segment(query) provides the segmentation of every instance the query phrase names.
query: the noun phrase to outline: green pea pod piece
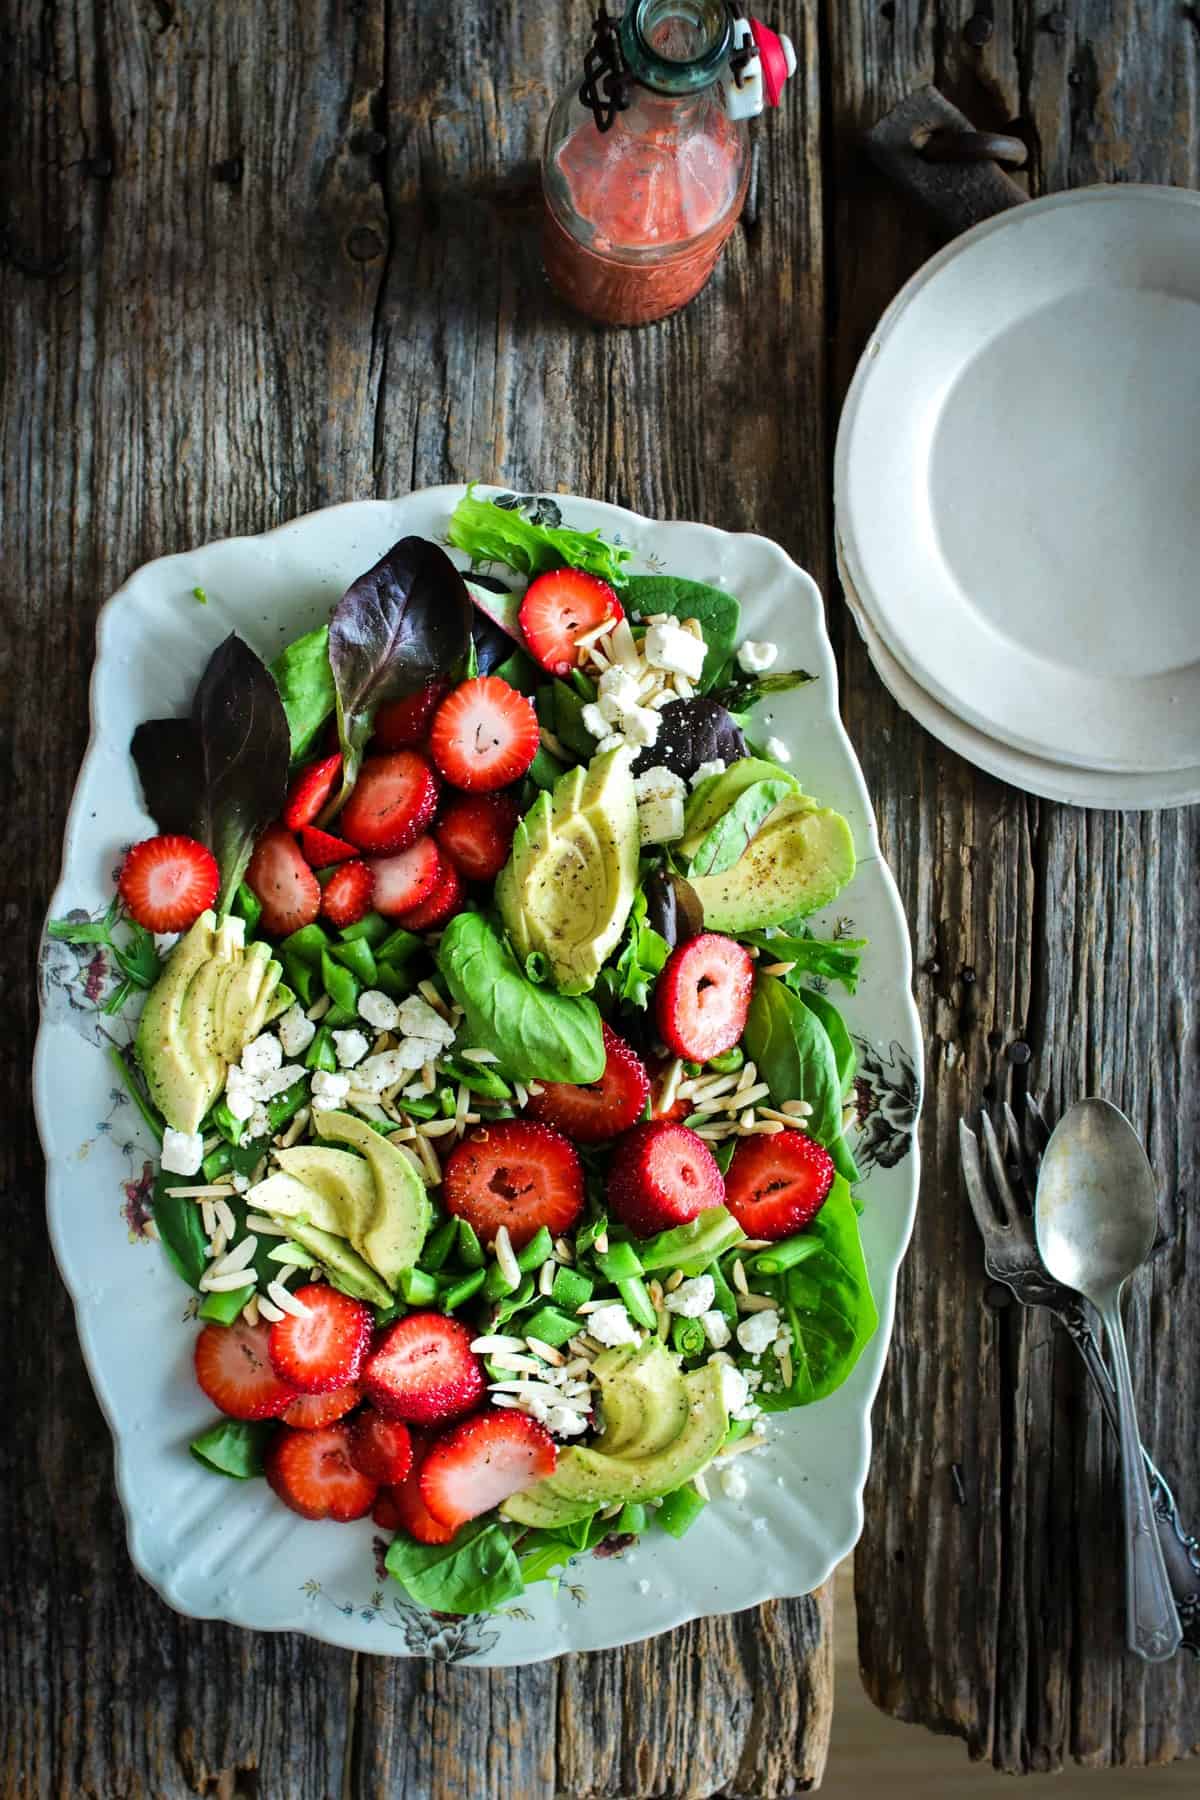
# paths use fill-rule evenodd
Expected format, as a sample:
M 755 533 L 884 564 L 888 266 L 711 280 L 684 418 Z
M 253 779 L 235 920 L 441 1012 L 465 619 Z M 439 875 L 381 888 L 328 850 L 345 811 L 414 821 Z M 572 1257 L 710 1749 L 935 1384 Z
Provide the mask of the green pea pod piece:
M 377 967 L 371 946 L 364 938 L 357 938 L 333 946 L 329 954 L 335 961 L 348 969 L 362 984 L 364 988 L 374 988 L 377 977 Z
M 675 1490 L 664 1497 L 657 1513 L 657 1522 L 675 1538 L 683 1537 L 704 1509 L 706 1502 L 690 1483 Z

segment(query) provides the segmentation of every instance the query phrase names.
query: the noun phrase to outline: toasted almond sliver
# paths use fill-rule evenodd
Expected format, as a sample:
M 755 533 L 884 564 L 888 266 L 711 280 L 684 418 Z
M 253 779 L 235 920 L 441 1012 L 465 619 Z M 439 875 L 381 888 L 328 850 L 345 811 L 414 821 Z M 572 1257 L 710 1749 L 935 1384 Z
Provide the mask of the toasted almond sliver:
M 233 1239 L 237 1232 L 237 1225 L 232 1211 L 227 1201 L 223 1200 L 215 1200 L 214 1206 L 219 1227 L 223 1233 L 227 1242 Z
M 242 1309 L 241 1317 L 247 1325 L 253 1326 L 258 1323 L 260 1308 L 259 1297 L 253 1293 Z
M 786 1114 L 801 1118 L 811 1116 L 812 1104 L 803 1100 L 790 1100 L 782 1103 L 781 1110 Z
M 795 961 L 782 961 L 762 966 L 761 973 L 768 975 L 782 977 L 792 972 L 796 966 Z
M 666 1293 L 674 1292 L 682 1283 L 684 1279 L 684 1274 L 682 1269 L 676 1269 L 667 1279 L 664 1285 Z
M 710 1500 L 711 1496 L 709 1490 L 705 1481 L 703 1473 L 699 1472 L 692 1477 L 692 1483 L 697 1493 L 706 1501 Z
M 743 1454 L 761 1447 L 768 1441 L 763 1431 L 754 1430 L 718 1453 L 714 1460 L 718 1464 L 724 1464 Z
M 481 1065 L 497 1064 L 500 1059 L 495 1053 L 485 1049 L 472 1048 L 461 1051 L 462 1059 Z
M 489 1359 L 498 1367 L 519 1374 L 541 1375 L 545 1372 L 542 1364 L 524 1352 L 524 1344 L 518 1351 L 503 1350 L 494 1353 Z
M 289 1148 L 302 1136 L 308 1125 L 311 1115 L 311 1109 L 303 1106 L 294 1117 L 287 1129 L 277 1140 L 279 1147 L 284 1148 Z
M 569 1264 L 574 1262 L 574 1252 L 568 1241 L 563 1236 L 553 1241 L 555 1253 L 561 1262 Z
M 773 1135 L 781 1132 L 786 1128 L 783 1124 L 776 1120 L 757 1121 L 752 1119 L 750 1123 L 738 1126 L 739 1135 Z
M 736 1298 L 737 1307 L 739 1312 L 747 1314 L 778 1309 L 779 1301 L 767 1295 L 756 1294 L 739 1294 Z
M 447 1004 L 432 981 L 427 978 L 418 983 L 417 992 L 443 1019 L 449 1021 L 449 1010 Z
M 561 1351 L 539 1339 L 528 1337 L 525 1341 L 532 1353 L 555 1368 L 560 1368 L 564 1365 L 566 1360 Z
M 784 1351 L 778 1358 L 781 1380 L 784 1388 L 790 1388 L 793 1380 L 793 1366 L 790 1352 Z
M 557 1270 L 557 1265 L 552 1258 L 541 1265 L 538 1276 L 538 1290 L 542 1297 L 548 1297 L 551 1292 Z
M 428 1139 L 437 1139 L 454 1132 L 457 1128 L 456 1118 L 446 1118 L 424 1122 L 417 1128 L 419 1136 Z
M 480 1355 L 490 1355 L 495 1352 L 510 1351 L 522 1351 L 525 1342 L 524 1338 L 495 1333 L 482 1335 L 470 1344 L 471 1352 Z
M 170 1187 L 164 1191 L 173 1198 L 200 1199 L 209 1199 L 226 1198 L 234 1192 L 233 1188 L 226 1184 L 213 1184 L 209 1185 L 183 1186 Z
M 264 1296 L 258 1296 L 257 1303 L 257 1309 L 260 1317 L 271 1323 L 279 1323 L 286 1315 L 284 1311 Z
M 770 1248 L 772 1240 L 766 1240 L 746 1238 L 738 1245 L 739 1251 L 744 1254 Z
M 311 1022 L 319 1022 L 332 1005 L 332 998 L 326 993 L 320 997 L 308 1010 L 306 1016 Z
M 211 1240 L 215 1235 L 217 1228 L 215 1209 L 210 1201 L 204 1200 L 202 1204 L 202 1228 L 206 1237 Z
M 267 1293 L 270 1300 L 285 1312 L 297 1317 L 305 1316 L 309 1309 L 289 1291 L 281 1279 L 277 1279 L 268 1284 Z
M 609 1241 L 607 1231 L 597 1234 L 594 1240 L 594 1248 L 601 1254 L 607 1253 L 609 1246 Z
M 514 1292 L 520 1285 L 521 1273 L 511 1242 L 507 1227 L 502 1226 L 498 1229 L 493 1247 L 497 1262 Z
M 266 1216 L 255 1213 L 249 1213 L 246 1218 L 246 1229 L 261 1236 L 280 1238 L 285 1238 L 289 1235 L 287 1230 Z
M 259 1242 L 255 1235 L 250 1234 L 245 1237 L 225 1255 L 215 1262 L 207 1272 L 211 1275 L 223 1275 L 246 1268 L 255 1255 Z
M 212 1275 L 207 1273 L 201 1277 L 199 1285 L 203 1290 L 211 1292 L 224 1292 L 256 1287 L 257 1277 L 253 1270 L 235 1270 L 227 1273 Z
M 537 1082 L 531 1082 L 527 1084 L 527 1092 L 529 1096 L 539 1096 L 544 1093 L 544 1088 L 542 1084 Z
M 740 1257 L 735 1259 L 732 1265 L 732 1277 L 734 1288 L 743 1295 L 749 1294 L 749 1287 L 746 1272 Z
M 546 749 L 550 754 L 560 760 L 569 764 L 573 760 L 571 754 L 556 735 L 544 727 L 539 729 L 539 739 L 542 747 Z

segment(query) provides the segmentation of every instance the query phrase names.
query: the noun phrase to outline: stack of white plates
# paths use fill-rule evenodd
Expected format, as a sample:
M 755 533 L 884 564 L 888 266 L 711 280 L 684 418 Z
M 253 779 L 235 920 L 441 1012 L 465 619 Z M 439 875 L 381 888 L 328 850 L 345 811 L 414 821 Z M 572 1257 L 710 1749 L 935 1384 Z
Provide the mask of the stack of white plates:
M 1200 194 L 1168 188 L 1125 186 L 1079 190 L 1022 206 L 973 228 L 919 270 L 886 312 L 860 363 L 843 410 L 836 451 L 835 494 L 839 572 L 873 664 L 895 698 L 937 737 L 977 765 L 1035 794 L 1090 807 L 1151 808 L 1200 801 Z

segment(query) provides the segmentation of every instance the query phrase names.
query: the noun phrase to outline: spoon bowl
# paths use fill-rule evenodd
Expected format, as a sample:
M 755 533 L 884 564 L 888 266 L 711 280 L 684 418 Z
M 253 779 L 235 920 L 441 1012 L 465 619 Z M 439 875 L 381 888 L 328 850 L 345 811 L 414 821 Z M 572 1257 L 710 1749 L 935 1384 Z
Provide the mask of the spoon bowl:
M 1151 1252 L 1157 1225 L 1156 1183 L 1150 1164 L 1132 1125 L 1114 1105 L 1096 1097 L 1070 1106 L 1051 1135 L 1040 1167 L 1035 1204 L 1035 1224 L 1039 1250 L 1051 1275 L 1092 1302 L 1100 1316 L 1113 1366 L 1122 1452 L 1121 1469 L 1126 1548 L 1126 1622 L 1128 1647 L 1147 1661 L 1163 1661 L 1178 1649 L 1182 1634 L 1153 1517 L 1120 1310 L 1123 1285 Z

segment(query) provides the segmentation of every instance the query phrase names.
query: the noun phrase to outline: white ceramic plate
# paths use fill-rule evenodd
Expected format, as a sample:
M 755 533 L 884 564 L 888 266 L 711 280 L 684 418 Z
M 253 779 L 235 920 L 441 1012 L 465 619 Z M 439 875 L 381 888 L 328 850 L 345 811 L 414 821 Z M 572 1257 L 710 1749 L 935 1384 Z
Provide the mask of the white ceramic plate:
M 450 1622 L 419 1610 L 376 1571 L 372 1527 L 305 1523 L 283 1509 L 262 1482 L 238 1484 L 208 1476 L 187 1454 L 186 1443 L 212 1414 L 190 1371 L 189 1296 L 152 1240 L 138 1240 L 152 1168 L 150 1145 L 100 1050 L 114 1025 L 95 1010 L 105 971 L 82 953 L 48 941 L 42 963 L 43 1022 L 35 1062 L 35 1103 L 48 1163 L 49 1224 L 97 1394 L 115 1436 L 117 1473 L 134 1564 L 174 1608 L 259 1629 L 292 1629 L 359 1650 L 506 1665 L 626 1643 L 701 1616 L 813 1590 L 858 1538 L 872 1405 L 890 1333 L 896 1274 L 912 1225 L 918 1174 L 913 1132 L 919 1099 L 920 1033 L 911 995 L 909 939 L 856 760 L 839 722 L 835 671 L 816 585 L 772 542 L 685 523 L 661 524 L 598 502 L 561 498 L 566 522 L 619 537 L 637 552 L 633 568 L 663 570 L 729 587 L 742 600 L 746 635 L 778 641 L 781 667 L 804 666 L 821 679 L 776 701 L 769 728 L 789 741 L 804 785 L 848 816 L 862 861 L 832 915 L 816 923 L 871 938 L 859 991 L 844 1008 L 859 1045 L 863 1240 L 882 1323 L 848 1381 L 833 1397 L 779 1420 L 769 1452 L 749 1458 L 750 1492 L 742 1504 L 717 1498 L 684 1541 L 643 1542 L 631 1556 L 576 1560 L 557 1596 L 543 1583 L 503 1614 Z M 143 808 L 127 745 L 140 719 L 185 709 L 208 654 L 233 627 L 266 656 L 325 617 L 347 584 L 405 533 L 441 538 L 460 489 L 442 487 L 396 501 L 351 503 L 308 516 L 261 537 L 221 542 L 141 568 L 102 611 L 92 692 L 92 737 L 73 800 L 52 916 L 106 905 L 123 847 L 154 829 Z
M 1051 763 L 991 739 L 950 712 L 915 682 L 896 660 L 873 627 L 840 557 L 839 574 L 847 602 L 874 668 L 895 700 L 937 739 L 976 766 L 1029 793 L 1080 807 L 1117 810 L 1151 810 L 1200 802 L 1200 767 L 1153 775 L 1100 772 Z
M 839 429 L 834 487 L 841 554 L 872 625 L 896 661 L 940 704 L 992 739 L 1049 762 L 1133 774 L 1181 771 L 1200 764 L 1200 430 L 1200 193 L 1124 185 L 1053 196 L 991 218 L 951 244 L 918 271 L 885 313 L 855 375 Z

